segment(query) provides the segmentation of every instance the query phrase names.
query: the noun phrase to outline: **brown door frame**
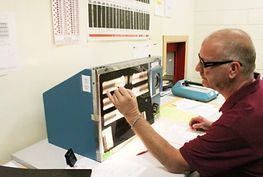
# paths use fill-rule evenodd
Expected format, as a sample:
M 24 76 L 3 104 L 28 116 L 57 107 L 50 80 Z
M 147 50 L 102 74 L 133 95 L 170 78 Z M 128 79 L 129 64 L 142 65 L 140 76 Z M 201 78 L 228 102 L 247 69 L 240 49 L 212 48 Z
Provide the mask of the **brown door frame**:
M 162 60 L 163 76 L 164 80 L 166 79 L 171 80 L 175 83 L 177 81 L 181 79 L 184 79 L 187 71 L 187 58 L 188 40 L 188 36 L 167 35 L 166 35 L 164 35 L 163 38 L 163 53 Z M 174 54 L 175 58 L 174 69 L 174 76 L 168 76 L 166 70 L 167 58 L 167 54 L 168 50 L 170 52 L 175 52 Z

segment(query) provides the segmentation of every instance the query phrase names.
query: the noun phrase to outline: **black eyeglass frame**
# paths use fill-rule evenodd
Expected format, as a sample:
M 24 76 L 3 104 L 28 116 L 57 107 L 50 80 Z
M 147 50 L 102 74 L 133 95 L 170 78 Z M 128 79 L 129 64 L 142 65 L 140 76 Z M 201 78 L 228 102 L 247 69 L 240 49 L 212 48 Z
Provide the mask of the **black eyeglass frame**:
M 198 55 L 199 59 L 199 63 L 201 64 L 203 68 L 207 68 L 208 67 L 221 65 L 229 63 L 236 61 L 236 60 L 231 60 L 217 61 L 210 61 L 206 62 L 205 63 L 204 58 L 203 59 L 200 55 L 200 52 Z M 239 61 L 236 62 L 239 62 L 242 67 L 242 63 Z

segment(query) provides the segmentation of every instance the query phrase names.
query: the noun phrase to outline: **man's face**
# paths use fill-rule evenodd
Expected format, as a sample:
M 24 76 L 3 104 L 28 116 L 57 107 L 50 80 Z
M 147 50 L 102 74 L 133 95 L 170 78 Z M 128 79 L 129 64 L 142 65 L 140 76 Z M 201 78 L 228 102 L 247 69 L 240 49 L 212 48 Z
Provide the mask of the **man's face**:
M 195 69 L 198 73 L 199 72 L 202 79 L 202 84 L 205 86 L 216 90 L 219 91 L 224 88 L 225 84 L 229 81 L 227 75 L 227 63 L 223 63 L 223 59 L 218 58 L 218 57 L 220 46 L 217 45 L 210 42 L 204 42 L 202 45 L 199 55 L 199 61 Z

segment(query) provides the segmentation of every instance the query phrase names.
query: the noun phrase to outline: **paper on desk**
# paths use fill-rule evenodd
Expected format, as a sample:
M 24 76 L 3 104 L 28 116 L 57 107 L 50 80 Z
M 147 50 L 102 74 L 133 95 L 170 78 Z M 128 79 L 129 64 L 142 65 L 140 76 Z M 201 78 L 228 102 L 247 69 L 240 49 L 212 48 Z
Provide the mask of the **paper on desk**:
M 186 124 L 188 124 L 189 120 L 193 117 L 196 116 L 192 113 L 184 110 L 176 109 L 173 105 L 169 106 L 170 105 L 162 107 L 160 111 L 161 111 L 160 113 L 161 117 L 167 119 L 172 120 L 176 122 L 182 122 Z
M 195 115 L 199 115 L 204 117 L 210 120 L 210 121 L 214 121 L 219 118 L 221 114 L 218 109 L 219 108 L 215 108 L 213 105 L 206 103 L 204 103 L 192 100 L 186 99 L 181 99 L 181 100 L 174 102 L 173 105 L 175 105 L 177 109 L 186 111 L 191 113 Z
M 94 168 L 93 168 L 91 177 L 137 177 L 147 168 L 139 164 L 134 163 L 128 160 L 129 159 L 123 160 L 119 159 L 118 161 L 116 160 L 112 161 L 114 160 L 105 161 L 102 163 L 101 163 Z
M 143 155 L 135 156 L 132 158 L 128 158 L 132 161 L 136 163 L 146 167 L 146 168 L 140 175 L 139 173 L 139 177 L 185 177 L 185 175 L 183 174 L 177 174 L 169 172 L 168 171 L 153 155 L 149 152 L 145 153 Z
M 74 164 L 74 169 L 92 169 L 100 163 L 98 162 L 93 160 L 85 157 L 81 157 L 83 158 L 78 159 L 75 165 Z M 67 166 L 67 168 L 71 169 L 73 167 Z
M 162 164 L 158 161 L 149 153 L 146 153 L 140 156 L 135 156 L 123 159 L 114 160 L 114 161 L 110 159 L 106 163 L 106 161 L 102 163 L 93 169 L 91 177 L 149 177 L 161 177 L 159 176 L 166 177 L 184 177 L 184 175 L 182 174 L 176 174 L 168 172 Z
M 176 148 L 178 149 L 184 145 L 184 143 L 189 141 L 195 138 L 199 135 L 201 135 L 204 133 L 202 132 L 198 132 L 191 130 L 189 126 L 185 124 L 176 123 L 171 126 L 167 126 L 167 128 L 166 129 L 162 129 L 158 128 L 157 130 L 159 134 L 163 137 L 172 145 Z
M 205 134 L 203 132 L 199 132 L 192 130 L 188 125 L 187 127 L 184 125 L 174 124 L 169 130 L 169 136 L 167 137 L 169 142 L 175 147 L 178 148 L 182 147 L 184 144 L 185 143 L 195 138 L 199 135 Z M 172 134 L 177 134 L 174 136 L 172 136 Z

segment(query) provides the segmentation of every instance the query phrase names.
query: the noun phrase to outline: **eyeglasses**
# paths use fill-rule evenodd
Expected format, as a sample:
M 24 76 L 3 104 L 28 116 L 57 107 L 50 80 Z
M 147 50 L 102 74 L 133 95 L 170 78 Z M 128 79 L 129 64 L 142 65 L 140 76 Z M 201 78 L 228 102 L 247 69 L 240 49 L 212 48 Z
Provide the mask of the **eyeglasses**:
M 200 64 L 201 64 L 203 68 L 207 68 L 208 67 L 221 65 L 229 63 L 236 61 L 237 60 L 232 60 L 218 61 L 214 61 L 206 62 L 205 63 L 204 58 L 203 59 L 200 55 L 200 52 L 198 55 Z M 242 63 L 238 61 L 236 62 L 239 62 L 242 67 Z

